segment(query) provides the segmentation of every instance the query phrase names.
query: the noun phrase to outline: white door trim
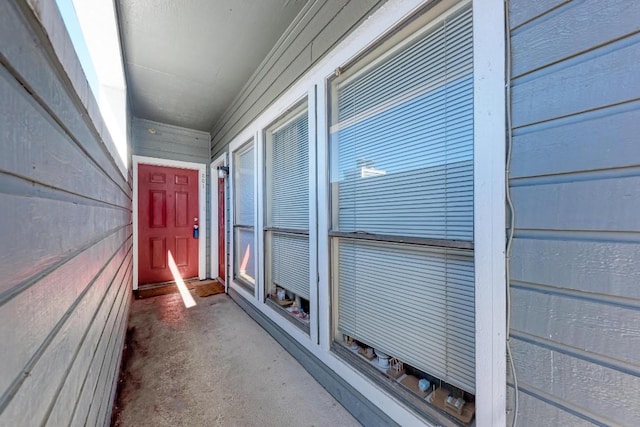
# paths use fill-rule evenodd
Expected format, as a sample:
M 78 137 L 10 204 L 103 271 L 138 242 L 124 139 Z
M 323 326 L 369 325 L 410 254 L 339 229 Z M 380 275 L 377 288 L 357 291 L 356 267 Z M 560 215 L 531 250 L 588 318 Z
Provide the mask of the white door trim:
M 197 170 L 199 174 L 198 196 L 199 198 L 199 224 L 206 224 L 206 164 L 196 163 L 132 155 L 133 171 L 133 213 L 133 290 L 138 290 L 138 165 L 141 164 Z M 206 247 L 207 229 L 205 225 L 200 227 L 199 244 L 198 276 L 201 281 L 206 278 Z
M 210 166 L 211 190 L 210 201 L 211 199 L 210 222 L 211 226 L 210 231 L 211 238 L 210 239 L 210 255 L 211 253 L 210 264 L 211 278 L 215 279 L 219 276 L 218 261 L 219 254 L 218 251 L 218 221 L 219 217 L 218 212 L 218 199 L 219 185 L 217 169 L 218 166 L 227 166 L 227 158 L 226 153 L 220 156 L 212 162 Z M 225 270 L 225 287 L 228 283 L 228 266 Z M 224 234 L 226 239 L 227 233 L 227 228 L 225 223 Z M 225 251 L 225 265 L 227 265 L 227 257 Z M 226 190 L 225 192 L 225 201 L 226 199 Z

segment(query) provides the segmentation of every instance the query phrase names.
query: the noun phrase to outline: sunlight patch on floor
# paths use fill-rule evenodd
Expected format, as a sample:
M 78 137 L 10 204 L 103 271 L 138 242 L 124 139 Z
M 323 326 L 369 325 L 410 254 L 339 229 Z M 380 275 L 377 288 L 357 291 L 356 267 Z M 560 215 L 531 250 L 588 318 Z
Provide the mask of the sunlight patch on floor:
M 183 300 L 185 307 L 188 308 L 195 306 L 196 302 L 185 284 L 185 283 L 179 272 L 178 268 L 172 255 L 170 250 L 168 254 L 169 267 L 171 271 L 175 281 L 176 285 Z

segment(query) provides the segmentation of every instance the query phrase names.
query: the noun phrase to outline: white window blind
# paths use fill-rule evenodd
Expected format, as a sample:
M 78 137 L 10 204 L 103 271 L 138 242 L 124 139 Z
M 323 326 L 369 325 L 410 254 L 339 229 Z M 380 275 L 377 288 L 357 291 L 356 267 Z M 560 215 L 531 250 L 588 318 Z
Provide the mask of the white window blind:
M 342 239 L 339 244 L 338 254 L 339 264 L 339 326 L 342 332 L 424 371 L 471 393 L 475 393 L 474 271 L 473 256 L 466 251 L 413 245 L 395 244 L 381 242 L 346 240 Z
M 382 63 L 375 63 L 364 73 L 337 85 L 337 121 L 332 125 L 331 142 L 334 155 L 332 179 L 339 187 L 337 230 L 349 232 L 358 231 L 373 233 L 471 241 L 473 236 L 473 111 L 471 11 L 447 20 L 415 43 Z
M 282 234 L 274 232 L 271 237 L 272 243 L 272 254 L 271 258 L 272 266 L 272 281 L 276 285 L 284 288 L 307 300 L 310 300 L 309 289 L 309 240 L 307 236 L 287 234 Z
M 305 104 L 304 110 L 285 123 L 271 131 L 267 140 L 267 168 L 266 173 L 267 195 L 267 227 L 270 237 L 271 280 L 273 284 L 286 289 L 305 299 L 309 300 L 309 191 L 309 151 L 308 116 Z
M 332 84 L 331 163 L 333 226 L 337 263 L 338 327 L 340 331 L 462 389 L 475 394 L 475 308 L 473 246 L 473 133 L 472 16 L 469 7 L 430 26 L 428 31 L 349 74 L 349 69 Z M 410 239 L 414 244 L 393 243 L 388 236 Z
M 268 224 L 272 227 L 296 229 L 307 231 L 309 227 L 309 159 L 308 124 L 306 110 L 303 114 L 281 128 L 272 133 L 271 141 L 270 166 L 267 172 L 267 178 L 269 189 L 269 213 Z

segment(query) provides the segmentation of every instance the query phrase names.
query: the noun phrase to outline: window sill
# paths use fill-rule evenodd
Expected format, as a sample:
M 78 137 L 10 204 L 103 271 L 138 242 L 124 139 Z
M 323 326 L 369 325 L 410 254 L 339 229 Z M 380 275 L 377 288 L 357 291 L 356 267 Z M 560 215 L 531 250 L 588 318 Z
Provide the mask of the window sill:
M 302 320 L 295 317 L 283 307 L 278 304 L 267 297 L 265 300 L 265 304 L 270 307 L 298 328 L 304 332 L 308 335 L 310 334 L 310 329 L 309 320 Z
M 250 283 L 250 282 L 242 277 L 243 276 L 237 275 L 239 276 L 234 277 L 234 282 L 242 287 L 244 290 L 253 294 L 255 293 L 255 285 Z
M 388 393 L 409 409 L 429 423 L 434 425 L 450 427 L 476 427 L 475 418 L 468 424 L 464 424 L 436 408 L 425 400 L 420 398 L 408 390 L 395 379 L 390 377 L 385 374 L 371 362 L 339 343 L 333 342 L 331 345 L 331 352 L 335 354 L 339 359 L 353 367 L 382 390 Z

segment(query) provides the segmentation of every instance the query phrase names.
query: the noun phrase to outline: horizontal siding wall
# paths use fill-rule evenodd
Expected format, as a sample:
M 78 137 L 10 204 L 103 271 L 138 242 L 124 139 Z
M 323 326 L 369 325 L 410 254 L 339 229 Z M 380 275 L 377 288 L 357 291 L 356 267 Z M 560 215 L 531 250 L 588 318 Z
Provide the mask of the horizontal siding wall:
M 225 150 L 230 141 L 283 93 L 345 36 L 382 4 L 385 0 L 341 0 L 325 1 L 309 0 L 296 18 L 252 76 L 241 92 L 212 130 L 211 158 L 216 158 Z
M 512 347 L 520 393 L 518 425 L 637 425 L 640 415 L 640 220 L 640 77 L 640 2 L 621 0 L 546 0 L 542 1 L 510 0 L 512 56 L 513 159 L 510 176 L 510 188 L 515 207 L 516 230 L 511 263 Z M 513 390 L 510 378 L 508 409 L 513 410 Z
M 109 421 L 131 297 L 132 273 L 131 176 L 125 177 L 100 135 L 102 126 L 92 123 L 81 99 L 57 58 L 52 43 L 73 51 L 54 2 L 42 3 L 38 18 L 24 2 L 8 0 L 0 2 L 0 237 L 0 361 L 0 425 L 102 425 Z M 48 28 L 58 28 L 56 32 L 45 32 L 38 22 L 47 19 Z
M 132 118 L 132 154 L 143 156 L 199 163 L 210 163 L 210 137 L 209 133 L 138 118 Z

